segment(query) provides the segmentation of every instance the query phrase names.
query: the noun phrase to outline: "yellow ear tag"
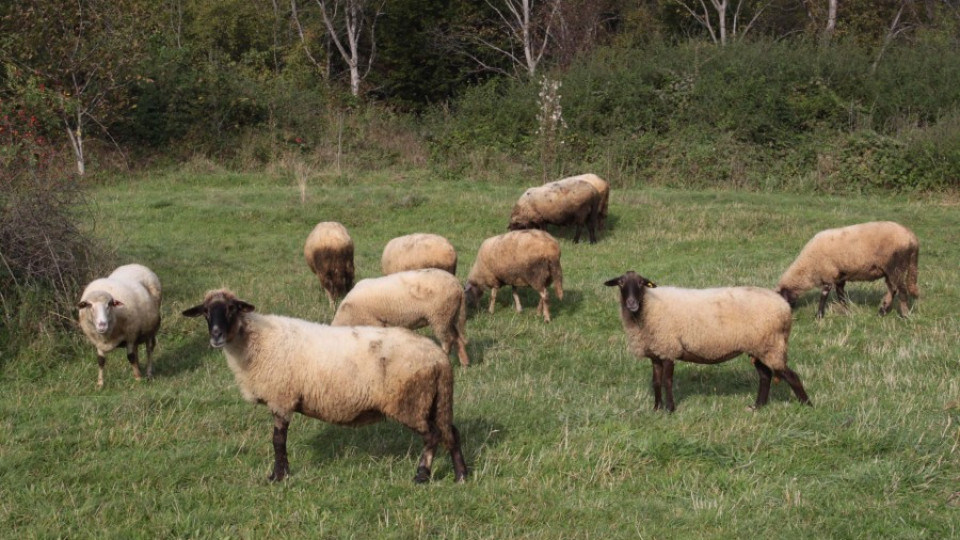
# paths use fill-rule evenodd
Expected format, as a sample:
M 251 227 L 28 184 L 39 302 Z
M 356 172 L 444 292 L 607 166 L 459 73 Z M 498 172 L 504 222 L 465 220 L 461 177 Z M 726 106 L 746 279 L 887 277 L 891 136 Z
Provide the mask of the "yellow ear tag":
M 649 288 L 656 288 L 656 284 L 648 281 L 646 285 Z

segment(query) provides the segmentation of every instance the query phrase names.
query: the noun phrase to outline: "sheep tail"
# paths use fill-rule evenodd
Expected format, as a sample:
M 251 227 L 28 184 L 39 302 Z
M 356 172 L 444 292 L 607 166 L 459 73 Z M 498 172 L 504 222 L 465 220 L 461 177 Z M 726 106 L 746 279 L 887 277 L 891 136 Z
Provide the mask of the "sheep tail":
M 917 249 L 912 250 L 907 267 L 907 291 L 915 298 L 919 298 L 920 294 L 918 286 L 918 269 L 919 247 L 915 248 Z
M 558 300 L 563 300 L 563 285 L 562 287 L 563 277 L 562 270 L 559 259 L 550 261 L 550 274 L 553 279 L 554 289 Z
M 447 449 L 454 448 L 457 443 L 457 438 L 453 424 L 453 405 L 454 383 L 453 370 L 449 362 L 443 362 L 437 365 L 440 371 L 437 380 L 437 393 L 435 399 L 435 423 L 440 432 L 442 442 Z

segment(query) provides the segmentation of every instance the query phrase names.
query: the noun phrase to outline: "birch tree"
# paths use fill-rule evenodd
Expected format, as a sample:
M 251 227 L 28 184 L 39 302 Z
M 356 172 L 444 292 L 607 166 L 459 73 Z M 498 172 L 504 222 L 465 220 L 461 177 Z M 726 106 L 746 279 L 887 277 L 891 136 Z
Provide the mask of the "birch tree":
M 762 0 L 758 2 L 750 2 L 751 6 L 745 5 L 745 0 L 736 0 L 735 4 L 730 0 L 674 0 L 702 26 L 707 30 L 714 43 L 724 46 L 732 39 L 742 38 L 748 33 L 764 10 L 769 6 L 772 0 Z M 750 17 L 746 24 L 742 24 L 744 17 Z
M 488 6 L 495 11 L 508 37 L 509 48 L 505 48 L 487 39 L 480 37 L 479 41 L 484 45 L 507 57 L 514 66 L 525 71 L 530 78 L 534 78 L 551 38 L 553 27 L 558 17 L 561 0 L 545 0 L 538 11 L 535 0 L 485 0 Z
M 360 85 L 372 68 L 376 52 L 376 21 L 382 14 L 386 0 L 314 0 L 319 8 L 326 34 L 346 65 L 349 71 L 351 95 L 360 96 Z M 314 64 L 321 65 L 310 52 L 297 9 L 297 0 L 291 0 L 291 12 L 300 37 L 305 47 L 306 53 Z M 362 49 L 363 40 L 368 43 L 366 55 Z

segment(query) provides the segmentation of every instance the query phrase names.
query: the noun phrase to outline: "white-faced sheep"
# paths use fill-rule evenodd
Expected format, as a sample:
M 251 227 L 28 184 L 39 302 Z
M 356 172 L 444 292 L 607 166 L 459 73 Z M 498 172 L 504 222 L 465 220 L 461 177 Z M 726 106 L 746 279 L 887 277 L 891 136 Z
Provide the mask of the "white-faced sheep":
M 466 317 L 465 294 L 457 278 L 447 271 L 434 268 L 397 272 L 383 277 L 360 280 L 341 302 L 331 324 L 335 326 L 397 326 L 412 329 L 430 326 L 446 354 L 456 345 L 461 366 L 469 366 L 469 358 L 466 351 L 465 323 Z
M 551 321 L 547 286 L 553 283 L 558 301 L 563 299 L 562 276 L 559 243 L 549 233 L 539 230 L 520 230 L 489 238 L 481 244 L 474 264 L 468 276 L 465 292 L 473 303 L 478 302 L 485 289 L 491 289 L 489 312 L 493 314 L 498 289 L 506 285 L 511 285 L 516 312 L 520 312 L 522 308 L 516 288 L 526 286 L 531 287 L 539 293 L 540 299 L 537 310 L 538 315 L 542 312 L 546 322 Z
M 791 305 L 795 305 L 800 294 L 812 288 L 820 287 L 820 298 L 816 316 L 822 318 L 831 288 L 836 287 L 837 296 L 842 304 L 848 301 L 845 289 L 846 281 L 871 281 L 884 278 L 888 289 L 879 310 L 879 315 L 885 315 L 891 308 L 895 296 L 899 293 L 899 314 L 906 317 L 908 309 L 907 296 L 920 297 L 917 282 L 919 247 L 918 239 L 913 232 L 898 223 L 887 222 L 872 222 L 821 231 L 808 241 L 795 260 L 782 275 L 776 289 Z
M 442 442 L 451 454 L 456 481 L 463 481 L 467 473 L 456 428 L 453 424 L 453 371 L 447 356 L 432 340 L 402 328 L 332 327 L 286 317 L 256 313 L 253 306 L 227 290 L 208 291 L 202 303 L 182 312 L 187 317 L 206 316 L 211 347 L 222 348 L 243 397 L 249 402 L 266 404 L 274 416 L 273 443 L 276 459 L 270 480 L 280 481 L 290 472 L 286 444 L 289 423 L 294 412 L 337 425 L 358 426 L 392 418 L 421 435 L 425 445 L 414 480 L 419 483 L 430 480 L 432 463 L 437 445 Z
M 307 237 L 304 247 L 304 255 L 307 263 L 313 273 L 317 275 L 332 307 L 337 300 L 343 297 L 353 286 L 354 275 L 354 244 L 345 227 L 337 222 L 319 222 Z
M 600 201 L 600 195 L 590 183 L 578 180 L 572 181 L 562 180 L 527 189 L 514 206 L 509 220 L 508 229 L 512 230 L 531 229 L 543 229 L 548 225 L 562 226 L 572 224 L 576 225 L 574 243 L 579 242 L 582 227 L 586 225 L 591 243 L 597 242 L 595 232 Z
M 384 248 L 381 260 L 382 273 L 386 275 L 402 271 L 429 268 L 437 268 L 455 275 L 457 264 L 457 253 L 454 247 L 447 239 L 440 235 L 423 233 L 416 233 L 391 239 Z
M 597 224 L 599 230 L 606 230 L 606 219 L 608 214 L 608 210 L 610 190 L 610 186 L 608 182 L 592 172 L 563 179 L 562 181 L 583 181 L 588 183 L 594 187 L 598 192 L 600 196 L 600 202 L 598 207 Z
M 152 377 L 152 357 L 160 324 L 161 287 L 159 279 L 148 267 L 137 264 L 130 264 L 119 267 L 106 278 L 96 279 L 87 285 L 77 306 L 79 311 L 79 325 L 88 339 L 97 348 L 98 372 L 97 387 L 102 388 L 104 384 L 105 355 L 117 347 L 126 347 L 127 358 L 132 367 L 134 378 L 139 381 L 141 376 L 138 354 L 139 344 L 145 344 L 147 359 L 147 378 Z
M 674 362 L 683 361 L 706 364 L 722 363 L 744 353 L 749 355 L 760 377 L 758 393 L 754 408 L 767 404 L 772 373 L 788 382 L 801 403 L 809 404 L 809 399 L 797 374 L 787 367 L 787 350 L 792 321 L 790 306 L 782 298 L 771 290 L 752 287 L 733 287 L 709 289 L 685 289 L 670 287 L 659 287 L 631 270 L 623 275 L 605 282 L 605 286 L 618 286 L 620 291 L 620 312 L 630 351 L 639 358 L 649 357 L 653 364 L 654 410 L 664 407 L 669 411 L 675 410 L 672 387 Z M 665 401 L 661 400 L 661 386 L 665 387 Z

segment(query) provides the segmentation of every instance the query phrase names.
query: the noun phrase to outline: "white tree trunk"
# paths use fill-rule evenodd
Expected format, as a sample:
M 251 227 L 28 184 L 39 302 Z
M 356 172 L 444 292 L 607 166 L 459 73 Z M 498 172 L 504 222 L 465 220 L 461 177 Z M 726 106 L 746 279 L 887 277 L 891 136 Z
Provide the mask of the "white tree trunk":
M 65 128 L 75 156 L 78 174 L 82 177 L 85 173 L 85 162 L 83 144 L 83 136 L 82 123 L 83 115 L 79 110 L 76 114 L 76 129 L 71 126 L 68 115 L 64 117 Z
M 361 54 L 359 46 L 360 40 L 365 28 L 365 19 L 364 14 L 367 4 L 367 0 L 316 0 L 321 10 L 325 27 L 328 35 L 348 67 L 350 78 L 351 95 L 360 96 L 360 84 L 365 76 L 369 72 L 373 62 L 375 53 L 375 24 L 383 4 L 382 0 L 372 18 L 368 31 L 370 35 L 371 51 L 367 59 L 367 68 L 365 73 L 361 73 Z M 336 15 L 343 7 L 343 23 L 346 43 L 345 45 L 336 26 Z

